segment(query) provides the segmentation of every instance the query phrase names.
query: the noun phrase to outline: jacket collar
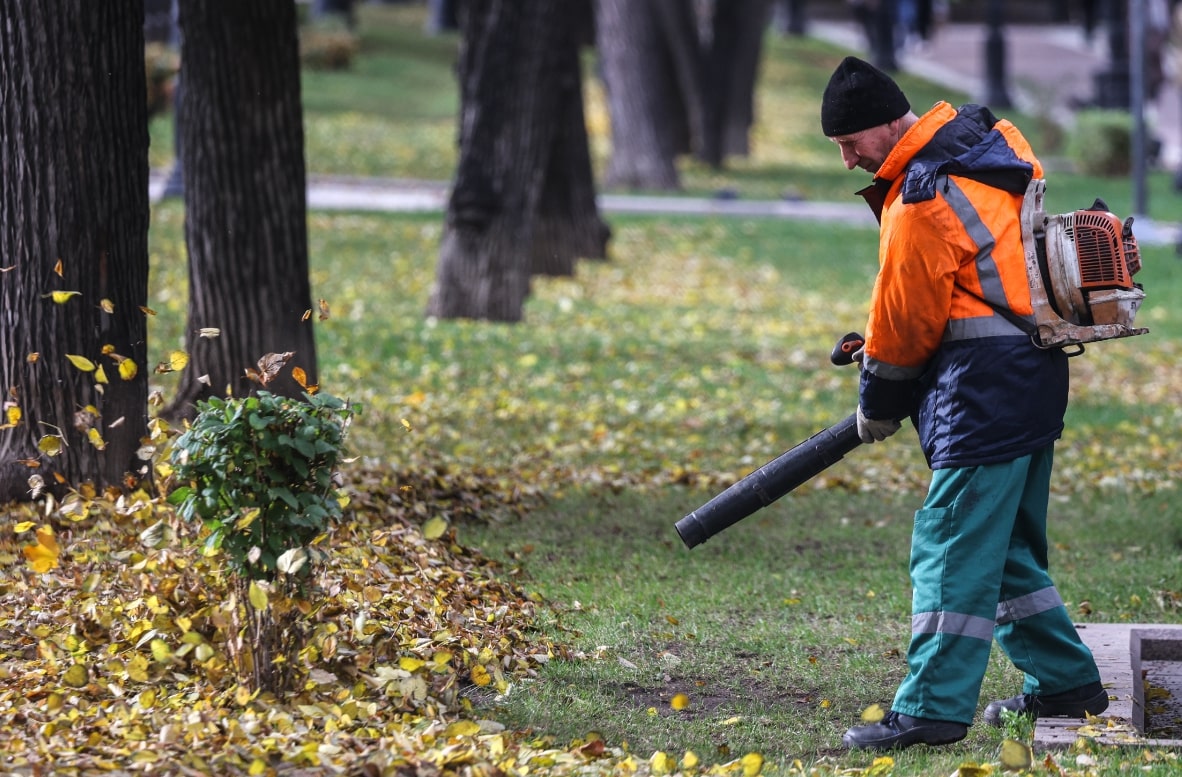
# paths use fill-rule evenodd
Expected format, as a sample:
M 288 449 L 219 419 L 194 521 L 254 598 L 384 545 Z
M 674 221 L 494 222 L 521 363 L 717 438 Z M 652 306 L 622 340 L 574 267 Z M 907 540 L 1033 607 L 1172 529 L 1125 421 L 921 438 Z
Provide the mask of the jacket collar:
M 904 173 L 907 165 L 915 155 L 929 143 L 940 128 L 957 116 L 956 110 L 947 101 L 939 101 L 921 117 L 906 132 L 888 155 L 875 177 L 876 183 L 880 178 L 893 182 Z
M 881 215 L 895 182 L 905 171 L 907 165 L 918 152 L 923 149 L 941 127 L 956 117 L 956 111 L 948 102 L 940 101 L 907 130 L 886 158 L 871 183 L 855 193 L 865 199 L 880 224 Z

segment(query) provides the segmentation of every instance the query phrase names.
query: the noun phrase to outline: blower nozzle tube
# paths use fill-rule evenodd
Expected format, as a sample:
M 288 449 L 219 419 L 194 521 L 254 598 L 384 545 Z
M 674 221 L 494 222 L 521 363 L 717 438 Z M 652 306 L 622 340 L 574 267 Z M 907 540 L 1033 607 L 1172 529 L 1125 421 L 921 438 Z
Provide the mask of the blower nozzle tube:
M 705 504 L 676 522 L 675 528 L 687 547 L 692 548 L 787 494 L 838 461 L 861 443 L 857 430 L 856 413 L 800 443 L 732 485 Z

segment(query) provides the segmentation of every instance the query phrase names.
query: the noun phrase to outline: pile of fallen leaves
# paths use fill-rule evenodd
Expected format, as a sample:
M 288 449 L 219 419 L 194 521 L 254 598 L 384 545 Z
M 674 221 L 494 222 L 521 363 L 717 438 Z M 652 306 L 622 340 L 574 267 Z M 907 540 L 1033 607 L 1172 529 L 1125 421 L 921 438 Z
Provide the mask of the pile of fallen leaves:
M 543 756 L 493 723 L 473 718 L 472 693 L 507 694 L 551 657 L 565 652 L 533 629 L 540 603 L 498 578 L 496 564 L 457 545 L 445 517 L 417 515 L 426 509 L 414 486 L 359 472 L 349 515 L 323 541 L 329 558 L 300 604 L 306 633 L 296 661 L 294 690 L 281 697 L 250 692 L 238 679 L 225 645 L 232 629 L 226 606 L 232 587 L 219 558 L 203 556 L 195 528 L 179 522 L 162 500 L 140 493 L 112 501 L 83 492 L 61 502 L 11 508 L 0 541 L 0 765 L 4 773 L 59 774 L 123 771 L 254 774 L 346 771 L 362 774 L 506 770 Z
M 297 605 L 303 618 L 300 648 L 291 658 L 292 690 L 279 695 L 252 691 L 239 677 L 226 642 L 234 637 L 233 586 L 219 558 L 203 555 L 200 530 L 178 520 L 164 499 L 141 492 L 112 499 L 83 490 L 62 500 L 10 507 L 0 539 L 0 766 L 5 774 L 391 774 L 662 773 L 758 773 L 763 765 L 757 754 L 714 767 L 659 753 L 639 758 L 592 735 L 564 746 L 481 718 L 475 701 L 489 705 L 500 695 L 518 692 L 552 657 L 578 658 L 536 628 L 544 603 L 504 579 L 496 563 L 457 544 L 454 523 L 466 517 L 521 512 L 539 498 L 486 474 L 470 472 L 458 479 L 441 470 L 399 475 L 358 466 L 349 476 L 351 502 L 345 517 L 321 543 L 329 558 Z

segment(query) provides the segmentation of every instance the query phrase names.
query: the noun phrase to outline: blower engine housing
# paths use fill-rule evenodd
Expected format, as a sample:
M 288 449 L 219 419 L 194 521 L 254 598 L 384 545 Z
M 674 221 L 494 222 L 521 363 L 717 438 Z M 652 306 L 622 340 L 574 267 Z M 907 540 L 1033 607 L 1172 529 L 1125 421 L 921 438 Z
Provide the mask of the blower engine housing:
M 1145 297 L 1144 289 L 1131 278 L 1141 267 L 1139 247 L 1133 234 L 1131 217 L 1122 223 L 1100 200 L 1090 209 L 1048 216 L 1043 207 L 1045 180 L 1033 179 L 1027 191 L 1022 212 L 1023 236 L 1028 277 L 1037 331 L 1034 336 L 1036 343 L 1046 348 L 1073 345 L 1147 333 L 1148 329 L 1134 327 L 1135 315 Z

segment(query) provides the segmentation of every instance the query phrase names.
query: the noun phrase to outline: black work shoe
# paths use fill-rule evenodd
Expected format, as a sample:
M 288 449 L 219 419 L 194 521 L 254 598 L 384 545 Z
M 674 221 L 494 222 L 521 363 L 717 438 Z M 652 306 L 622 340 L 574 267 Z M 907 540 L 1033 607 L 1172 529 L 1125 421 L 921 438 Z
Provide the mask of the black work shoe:
M 961 723 L 916 718 L 891 711 L 879 722 L 871 725 L 850 728 L 843 736 L 842 744 L 848 748 L 862 748 L 878 750 L 900 749 L 917 744 L 938 745 L 949 744 L 963 739 L 967 734 L 968 726 Z
M 1097 715 L 1107 709 L 1109 703 L 1108 694 L 1099 681 L 1057 694 L 1043 695 L 1027 694 L 1006 699 L 993 701 L 984 709 L 983 718 L 989 724 L 995 726 L 1003 726 L 1002 711 L 1009 710 L 1015 713 L 1035 717 L 1056 717 L 1085 718 L 1088 714 Z

